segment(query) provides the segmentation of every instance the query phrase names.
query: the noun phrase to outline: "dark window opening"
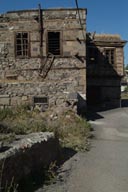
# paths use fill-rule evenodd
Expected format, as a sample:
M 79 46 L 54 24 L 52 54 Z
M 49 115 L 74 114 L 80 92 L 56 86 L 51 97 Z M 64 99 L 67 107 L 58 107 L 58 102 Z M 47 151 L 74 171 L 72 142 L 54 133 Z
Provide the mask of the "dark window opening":
M 114 65 L 115 61 L 115 56 L 114 58 L 115 52 L 114 54 L 114 49 L 106 49 L 105 52 L 105 61 L 107 64 L 111 64 Z
M 51 53 L 55 55 L 60 55 L 61 51 L 60 53 L 60 32 L 48 32 L 48 53 Z
M 24 32 L 19 32 L 17 33 L 16 34 L 16 56 L 19 57 L 28 57 L 29 55 L 29 50 L 28 52 L 29 48 L 28 33 Z
M 7 75 L 6 78 L 8 80 L 17 80 L 18 79 L 17 75 Z
M 49 105 L 48 101 L 48 97 L 35 96 L 33 99 L 34 107 L 37 107 L 38 105 L 38 109 L 41 111 L 46 111 L 47 110 Z
M 37 103 L 42 104 L 48 104 L 48 98 L 46 97 L 34 97 L 34 104 L 39 104 Z
M 97 64 L 98 62 L 98 49 L 93 47 L 89 47 L 91 48 L 88 48 L 87 56 L 88 58 L 88 64 Z

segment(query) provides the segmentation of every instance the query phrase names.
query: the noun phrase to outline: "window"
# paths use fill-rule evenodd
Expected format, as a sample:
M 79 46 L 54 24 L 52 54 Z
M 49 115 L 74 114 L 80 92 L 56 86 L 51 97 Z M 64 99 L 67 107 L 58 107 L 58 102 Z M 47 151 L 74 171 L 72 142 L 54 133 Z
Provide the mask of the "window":
M 105 52 L 105 62 L 108 64 L 110 64 L 114 65 L 115 61 L 115 53 L 114 49 L 106 49 Z
M 16 34 L 16 57 L 28 57 L 29 55 L 28 49 L 29 49 L 28 33 L 24 32 L 19 32 L 17 33 Z
M 46 108 L 47 110 L 49 105 L 48 98 L 48 97 L 35 96 L 33 99 L 34 107 L 39 107 L 37 108 L 41 111 L 46 111 Z
M 98 49 L 94 47 L 89 47 L 88 50 L 87 55 L 88 53 L 88 63 L 91 64 L 97 64 L 98 62 Z
M 48 98 L 46 97 L 34 97 L 34 104 L 48 104 Z
M 48 46 L 47 44 L 48 50 L 47 51 L 48 53 L 52 53 L 54 55 L 60 55 L 61 54 L 60 47 L 60 32 L 48 32 Z

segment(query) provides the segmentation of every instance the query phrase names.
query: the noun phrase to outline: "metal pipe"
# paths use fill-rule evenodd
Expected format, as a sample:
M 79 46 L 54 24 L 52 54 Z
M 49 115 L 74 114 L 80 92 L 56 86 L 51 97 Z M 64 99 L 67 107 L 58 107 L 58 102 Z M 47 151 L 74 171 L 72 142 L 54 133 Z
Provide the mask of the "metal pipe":
M 39 6 L 39 25 L 40 39 L 40 46 L 42 49 L 43 45 L 43 24 L 42 11 L 40 3 L 38 6 Z M 41 55 L 42 55 L 42 54 L 41 53 Z

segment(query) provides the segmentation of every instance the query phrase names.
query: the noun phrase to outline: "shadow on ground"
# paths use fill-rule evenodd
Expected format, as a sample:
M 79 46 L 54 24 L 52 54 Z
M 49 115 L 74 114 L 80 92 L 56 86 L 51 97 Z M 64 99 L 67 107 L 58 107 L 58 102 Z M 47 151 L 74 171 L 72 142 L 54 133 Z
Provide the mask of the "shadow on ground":
M 99 112 L 104 111 L 109 109 L 105 108 L 103 109 L 102 107 L 96 106 L 88 106 L 87 109 L 86 117 L 87 121 L 91 121 L 89 120 L 93 121 L 104 118 L 104 117 L 99 114 Z
M 88 110 L 87 113 L 86 117 L 87 121 L 91 121 L 89 120 L 94 121 L 96 121 L 94 120 L 105 118 L 103 116 L 99 115 L 97 111 L 92 110 Z
M 72 157 L 77 153 L 76 151 L 70 148 L 65 147 L 63 148 L 62 149 L 61 156 L 60 160 L 59 165 L 61 165 L 66 161 L 70 159 Z
M 87 109 L 86 118 L 89 122 L 89 120 L 93 121 L 104 118 L 101 114 L 98 113 L 103 112 L 115 109 L 117 108 L 113 107 L 108 106 L 110 107 L 105 106 L 99 107 L 101 106 L 88 106 Z M 128 107 L 128 99 L 122 99 L 121 102 L 121 107 L 123 108 L 124 107 Z
M 33 192 L 38 191 L 38 189 L 42 188 L 45 183 L 45 185 L 52 184 L 50 183 L 54 181 L 52 179 L 53 174 L 55 176 L 57 173 L 58 168 L 66 161 L 68 160 L 76 154 L 77 152 L 74 150 L 73 149 L 64 147 L 64 148 L 61 149 L 60 155 L 56 164 L 52 169 L 47 167 L 43 167 L 39 170 L 34 171 L 36 172 L 31 172 L 31 174 L 27 177 L 22 179 L 19 183 L 18 192 Z

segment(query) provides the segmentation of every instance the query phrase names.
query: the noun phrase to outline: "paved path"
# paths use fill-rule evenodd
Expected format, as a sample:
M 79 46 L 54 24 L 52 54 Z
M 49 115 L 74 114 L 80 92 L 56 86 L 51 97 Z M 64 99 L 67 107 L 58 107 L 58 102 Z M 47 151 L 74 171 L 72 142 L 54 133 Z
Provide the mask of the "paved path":
M 75 155 L 63 165 L 62 169 L 60 174 L 63 179 L 63 182 L 58 181 L 54 186 L 47 187 L 42 191 L 51 192 L 128 192 L 128 108 L 123 108 L 121 109 L 117 109 L 104 112 L 101 112 L 97 114 L 98 119 L 94 121 L 90 121 L 94 129 L 95 138 L 92 140 L 91 149 L 88 153 L 78 153 Z

